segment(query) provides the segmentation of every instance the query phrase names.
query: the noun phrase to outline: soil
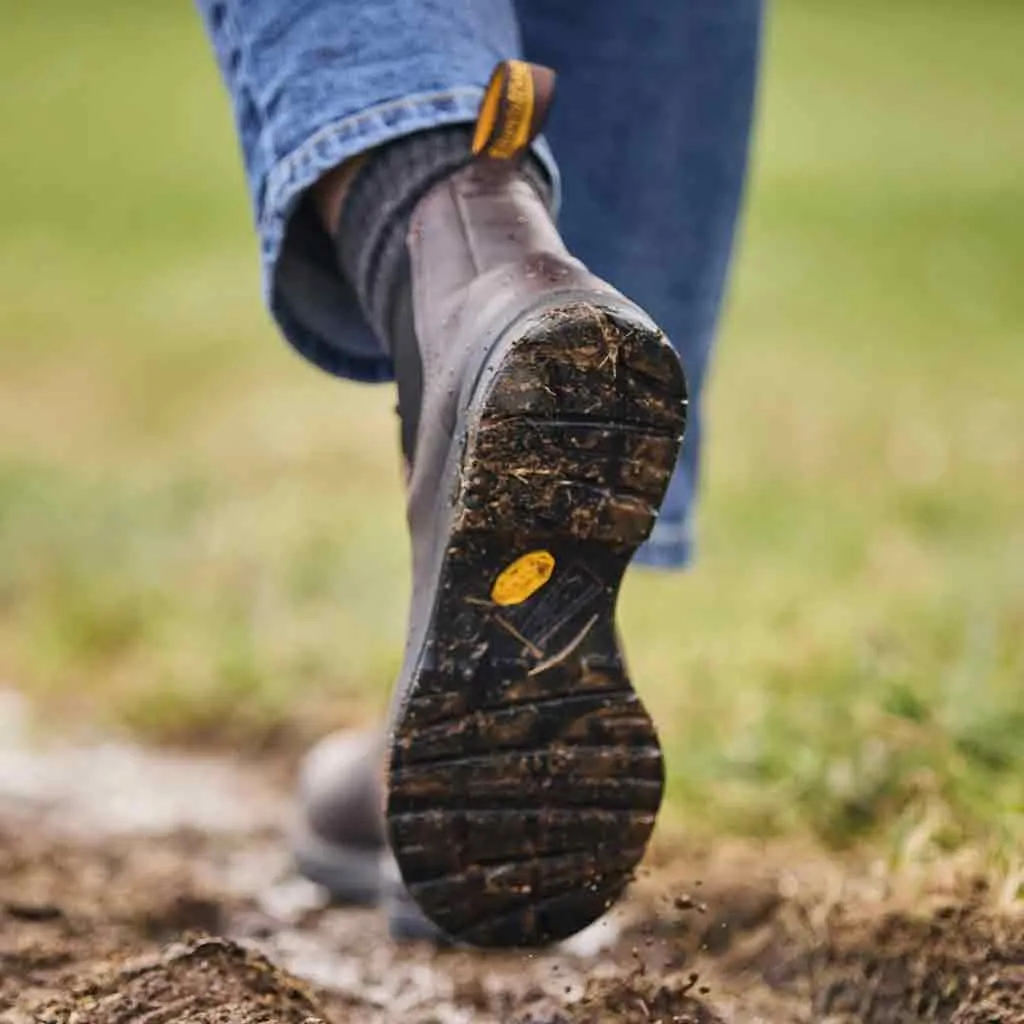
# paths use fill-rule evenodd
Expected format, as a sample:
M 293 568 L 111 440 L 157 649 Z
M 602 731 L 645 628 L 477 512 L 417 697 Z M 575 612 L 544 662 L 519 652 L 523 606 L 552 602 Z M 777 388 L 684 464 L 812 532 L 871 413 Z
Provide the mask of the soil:
M 0 1024 L 476 1024 L 647 1024 L 909 1022 L 984 1024 L 1024 1021 L 1024 922 L 1018 902 L 970 877 L 912 882 L 796 850 L 733 843 L 683 850 L 660 843 L 623 905 L 573 941 L 540 953 L 479 953 L 391 943 L 382 916 L 373 910 L 329 907 L 317 888 L 291 876 L 281 830 L 287 803 L 272 782 L 229 762 L 161 757 L 119 747 L 36 750 L 0 730 Z

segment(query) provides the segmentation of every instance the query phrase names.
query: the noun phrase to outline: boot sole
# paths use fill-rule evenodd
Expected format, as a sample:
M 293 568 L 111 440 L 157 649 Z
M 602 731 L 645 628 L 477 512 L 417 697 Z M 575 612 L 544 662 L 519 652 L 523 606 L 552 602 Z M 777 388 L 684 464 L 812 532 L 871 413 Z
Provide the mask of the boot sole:
M 462 419 L 461 456 L 451 463 L 452 510 L 433 598 L 433 612 L 410 685 L 395 721 L 390 742 L 386 810 L 390 842 L 407 888 L 430 919 L 455 940 L 479 946 L 539 946 L 565 939 L 598 919 L 622 894 L 644 853 L 662 798 L 665 771 L 655 725 L 629 682 L 613 621 L 621 578 L 635 551 L 651 532 L 678 456 L 685 424 L 686 390 L 679 359 L 660 331 L 634 307 L 578 300 L 547 308 L 512 327 L 490 350 Z

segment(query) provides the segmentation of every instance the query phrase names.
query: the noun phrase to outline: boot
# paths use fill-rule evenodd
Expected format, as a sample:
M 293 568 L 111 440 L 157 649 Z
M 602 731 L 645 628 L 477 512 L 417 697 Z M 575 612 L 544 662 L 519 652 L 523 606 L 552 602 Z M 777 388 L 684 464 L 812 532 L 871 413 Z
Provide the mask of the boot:
M 341 731 L 328 736 L 314 747 L 303 760 L 298 781 L 298 814 L 291 831 L 291 844 L 297 869 L 306 877 L 328 889 L 335 902 L 353 905 L 375 905 L 382 896 L 381 857 L 386 845 L 381 807 L 383 746 L 379 732 Z
M 407 512 L 413 551 L 413 589 L 406 654 L 389 713 L 384 792 L 387 837 L 404 884 L 427 916 L 456 941 L 485 946 L 537 946 L 565 939 L 600 917 L 625 889 L 646 847 L 662 797 L 664 772 L 657 734 L 626 673 L 613 620 L 620 582 L 635 549 L 649 536 L 679 453 L 685 421 L 685 383 L 677 355 L 649 316 L 569 255 L 540 196 L 517 170 L 517 159 L 536 133 L 537 72 L 513 61 L 496 75 L 482 109 L 473 162 L 432 188 L 415 207 L 408 237 L 415 332 L 422 374 L 422 403 L 401 413 L 416 420 Z
M 343 730 L 327 736 L 306 755 L 301 766 L 298 785 L 297 816 L 292 826 L 290 840 L 295 865 L 299 873 L 327 889 L 334 903 L 351 906 L 385 905 L 392 937 L 398 940 L 427 940 L 439 945 L 448 944 L 436 927 L 426 918 L 404 888 L 385 839 L 383 813 L 383 742 L 380 730 L 358 731 Z

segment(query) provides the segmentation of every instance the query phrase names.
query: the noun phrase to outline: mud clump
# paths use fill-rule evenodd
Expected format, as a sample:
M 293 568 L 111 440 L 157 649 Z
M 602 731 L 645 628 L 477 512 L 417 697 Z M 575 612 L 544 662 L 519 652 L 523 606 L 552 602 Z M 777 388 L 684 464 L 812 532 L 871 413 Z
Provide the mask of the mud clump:
M 565 1024 L 605 1024 L 610 1021 L 632 1024 L 726 1024 L 725 1020 L 692 994 L 698 983 L 698 975 L 694 972 L 686 980 L 670 981 L 648 978 L 640 971 L 621 979 L 600 981 L 589 984 L 584 998 L 564 1016 Z
M 769 984 L 803 994 L 813 1019 L 902 1024 L 1015 1024 L 1024 1020 L 1024 919 L 990 913 L 981 901 L 975 900 L 918 915 L 895 911 L 874 919 L 847 908 L 836 908 L 816 943 L 780 924 L 773 938 L 747 965 Z
M 184 1024 L 324 1024 L 318 1006 L 296 981 L 271 965 L 265 958 L 223 938 L 203 938 L 172 945 L 157 954 L 112 965 L 77 983 L 73 990 L 34 1006 L 29 1015 L 14 1013 L 6 1015 L 5 1023 L 22 1020 L 40 1024 L 162 1024 L 169 1021 Z
M 707 895 L 705 904 L 687 896 L 673 900 L 674 915 L 659 915 L 640 926 L 679 962 L 694 958 L 710 965 L 717 982 L 714 993 L 744 991 L 752 1002 L 759 992 L 785 998 L 784 1008 L 766 1019 L 835 1024 L 1021 1024 L 1024 1020 L 1024 915 L 994 908 L 983 886 L 965 884 L 963 892 L 941 905 L 922 910 L 898 893 L 879 903 L 855 901 L 826 903 L 811 894 L 789 900 L 741 883 Z
M 271 965 L 265 958 L 227 939 L 189 934 L 218 928 L 225 919 L 231 900 L 214 898 L 197 879 L 192 856 L 198 840 L 190 835 L 91 844 L 38 836 L 22 828 L 16 834 L 0 832 L 0 1023 L 5 1024 L 293 1024 L 314 1024 L 323 1019 L 319 1006 L 295 979 Z

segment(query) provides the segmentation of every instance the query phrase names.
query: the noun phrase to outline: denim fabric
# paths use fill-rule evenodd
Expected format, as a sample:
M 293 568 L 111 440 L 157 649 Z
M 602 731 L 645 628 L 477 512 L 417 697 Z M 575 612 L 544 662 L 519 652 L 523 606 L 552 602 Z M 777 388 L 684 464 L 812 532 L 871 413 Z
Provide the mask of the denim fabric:
M 759 49 L 762 0 L 520 0 L 514 7 L 510 0 L 197 0 L 232 100 L 260 238 L 266 299 L 282 331 L 297 350 L 326 371 L 361 381 L 391 380 L 392 367 L 364 322 L 337 268 L 334 250 L 311 210 L 306 191 L 323 173 L 346 159 L 396 137 L 435 126 L 474 121 L 487 78 L 498 60 L 519 56 L 554 67 L 560 76 L 546 136 L 559 161 L 557 167 L 544 140 L 536 148 L 556 183 L 561 229 L 571 252 L 653 314 L 681 353 L 692 392 L 687 442 L 656 527 L 637 560 L 662 567 L 682 566 L 689 558 L 702 429 L 701 396 L 726 278 L 745 173 Z

